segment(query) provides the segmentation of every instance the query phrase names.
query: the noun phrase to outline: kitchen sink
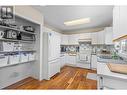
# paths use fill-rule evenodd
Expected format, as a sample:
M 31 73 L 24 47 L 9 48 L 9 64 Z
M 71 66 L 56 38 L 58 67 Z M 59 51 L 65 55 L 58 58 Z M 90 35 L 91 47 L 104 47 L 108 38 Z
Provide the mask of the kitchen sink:
M 119 58 L 115 59 L 111 57 L 113 56 L 108 56 L 104 55 L 102 56 L 98 56 L 98 62 L 106 63 L 110 63 L 123 64 L 127 64 L 123 59 Z
M 99 56 L 100 58 L 107 59 L 112 59 L 112 56 L 106 56 L 102 55 L 104 56 Z

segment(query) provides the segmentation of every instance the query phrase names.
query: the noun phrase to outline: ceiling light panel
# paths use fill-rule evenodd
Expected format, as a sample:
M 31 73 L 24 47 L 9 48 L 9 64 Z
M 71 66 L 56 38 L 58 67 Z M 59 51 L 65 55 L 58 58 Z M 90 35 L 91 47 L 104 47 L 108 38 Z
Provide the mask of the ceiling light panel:
M 70 21 L 67 21 L 63 23 L 67 26 L 69 26 L 80 25 L 81 24 L 90 23 L 90 18 L 81 18 L 83 19 L 78 19 Z

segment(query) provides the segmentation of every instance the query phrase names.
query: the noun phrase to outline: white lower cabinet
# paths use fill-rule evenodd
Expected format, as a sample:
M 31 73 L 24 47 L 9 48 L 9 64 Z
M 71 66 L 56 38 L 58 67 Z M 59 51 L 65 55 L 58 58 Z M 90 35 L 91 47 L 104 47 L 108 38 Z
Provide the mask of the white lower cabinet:
M 92 59 L 91 64 L 92 69 L 96 69 L 97 67 L 97 55 L 92 55 Z
M 65 57 L 67 56 L 63 55 L 60 57 L 60 68 L 61 68 L 66 64 L 66 60 Z
M 98 86 L 97 84 L 98 88 L 99 89 L 103 89 L 101 90 L 106 89 L 115 89 L 118 90 L 116 89 L 121 90 L 127 89 L 127 75 L 125 74 L 116 73 L 111 71 L 110 70 L 107 65 L 108 64 L 110 63 L 98 62 L 97 65 L 97 80 Z
M 114 6 L 113 11 L 113 40 L 117 39 L 123 36 L 127 35 L 127 26 L 126 28 L 127 22 L 127 15 L 126 10 L 127 12 L 127 6 Z
M 86 64 L 83 62 L 84 63 L 78 62 L 79 57 L 78 57 L 74 55 L 64 54 L 64 55 L 60 57 L 60 68 L 66 65 L 77 66 L 78 67 L 85 68 L 89 68 L 90 70 L 90 64 L 86 63 Z M 91 69 L 97 69 L 97 55 L 92 55 L 91 62 Z
M 60 59 L 59 58 L 54 60 L 50 62 L 49 63 L 49 70 L 48 73 L 49 71 L 48 75 L 48 79 L 49 79 L 54 75 L 59 72 L 60 72 Z
M 120 89 L 118 90 L 122 89 L 121 90 L 127 89 L 127 81 L 123 79 L 116 78 L 114 77 L 115 78 L 108 76 L 110 77 L 102 76 L 98 76 L 98 81 L 97 79 L 98 83 L 98 89 L 107 90 L 108 89 L 112 90 L 113 89 Z
M 76 63 L 76 56 L 72 55 L 66 55 L 66 64 L 69 65 L 75 65 Z

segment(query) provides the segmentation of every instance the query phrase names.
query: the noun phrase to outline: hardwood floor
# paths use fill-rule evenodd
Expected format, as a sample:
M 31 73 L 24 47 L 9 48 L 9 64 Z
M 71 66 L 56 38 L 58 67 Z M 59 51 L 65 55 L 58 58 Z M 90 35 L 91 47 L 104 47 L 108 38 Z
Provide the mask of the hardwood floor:
M 50 79 L 52 80 L 45 80 L 39 81 L 30 77 L 23 80 L 12 85 L 5 88 L 6 89 L 97 89 L 97 81 L 88 79 L 86 79 L 86 76 L 88 72 L 95 73 L 97 72 L 93 70 L 91 70 L 83 69 L 75 67 L 66 66 L 62 68 L 60 73 L 57 74 Z

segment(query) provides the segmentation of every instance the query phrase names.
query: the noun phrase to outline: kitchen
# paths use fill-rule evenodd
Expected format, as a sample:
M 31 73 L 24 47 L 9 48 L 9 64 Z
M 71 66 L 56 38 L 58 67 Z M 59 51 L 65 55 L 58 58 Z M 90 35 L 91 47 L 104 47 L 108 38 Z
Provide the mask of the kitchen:
M 89 90 L 96 89 L 100 90 L 111 89 L 127 89 L 127 64 L 127 27 L 126 29 L 127 20 L 126 16 L 127 6 L 111 6 L 113 5 L 93 6 L 58 6 L 14 6 L 15 11 L 14 16 L 15 18 L 10 21 L 4 19 L 0 19 L 0 56 L 0 75 L 2 76 L 0 79 L 0 89 L 74 89 L 91 89 Z

